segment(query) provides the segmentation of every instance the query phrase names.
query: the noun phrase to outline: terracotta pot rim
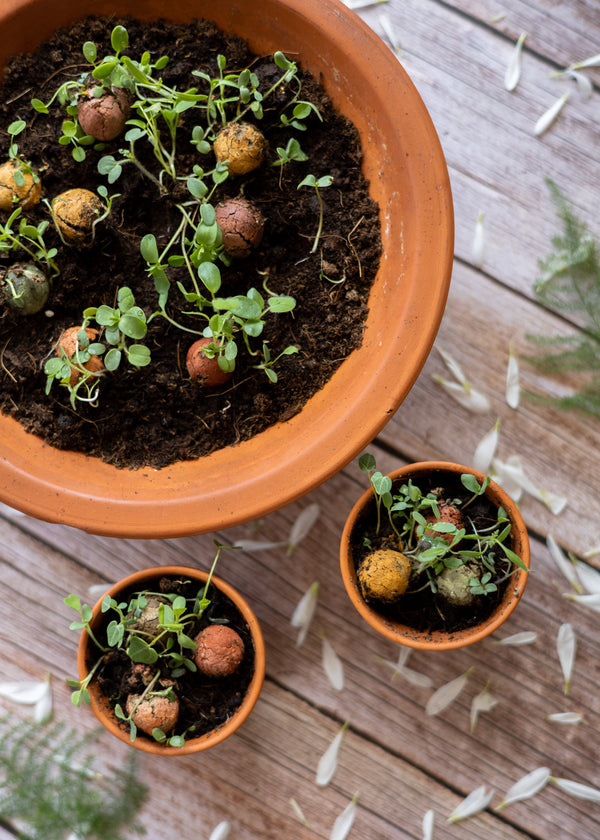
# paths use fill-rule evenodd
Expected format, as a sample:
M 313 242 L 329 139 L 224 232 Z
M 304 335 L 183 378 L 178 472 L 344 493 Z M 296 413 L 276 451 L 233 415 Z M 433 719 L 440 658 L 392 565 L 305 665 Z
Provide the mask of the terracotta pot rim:
M 365 602 L 359 590 L 350 549 L 352 532 L 358 517 L 365 505 L 373 496 L 372 490 L 368 487 L 354 504 L 345 523 L 340 542 L 340 567 L 344 586 L 353 605 L 365 621 L 376 631 L 393 642 L 416 649 L 441 651 L 455 649 L 469 645 L 481 640 L 498 629 L 514 610 L 519 602 L 528 580 L 528 572 L 517 568 L 512 584 L 506 591 L 504 598 L 490 617 L 480 624 L 452 634 L 440 632 L 424 633 L 381 616 Z M 529 570 L 530 564 L 529 539 L 524 521 L 516 505 L 501 486 L 491 480 L 485 495 L 490 496 L 504 507 L 519 541 L 519 555 Z M 425 461 L 408 464 L 388 473 L 393 482 L 436 471 L 447 471 L 454 474 L 471 473 L 481 483 L 486 476 L 478 470 L 454 462 L 438 461 Z
M 220 577 L 213 575 L 211 582 L 236 605 L 246 622 L 252 637 L 255 654 L 255 665 L 254 674 L 241 704 L 234 714 L 223 724 L 205 735 L 186 741 L 183 747 L 164 746 L 140 734 L 132 743 L 128 731 L 120 725 L 115 715 L 103 700 L 92 679 L 89 687 L 91 698 L 91 709 L 102 725 L 115 737 L 134 748 L 157 755 L 174 756 L 196 753 L 216 746 L 235 732 L 247 719 L 258 699 L 264 681 L 265 671 L 265 648 L 263 636 L 256 616 L 240 593 Z M 165 575 L 190 577 L 204 583 L 208 577 L 208 572 L 190 567 L 173 565 L 147 568 L 130 574 L 111 586 L 98 600 L 93 607 L 92 627 L 99 618 L 103 599 L 108 595 L 115 597 L 125 589 L 135 586 L 144 586 L 150 580 Z M 80 637 L 77 658 L 79 680 L 83 679 L 87 673 L 86 661 L 88 649 L 92 643 L 87 632 L 83 630 Z

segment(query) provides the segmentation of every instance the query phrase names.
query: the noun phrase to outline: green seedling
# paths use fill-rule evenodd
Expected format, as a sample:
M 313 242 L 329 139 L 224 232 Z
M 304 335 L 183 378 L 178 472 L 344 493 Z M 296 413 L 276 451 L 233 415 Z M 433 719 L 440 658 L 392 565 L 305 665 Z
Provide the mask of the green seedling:
M 5 223 L 0 223 L 0 253 L 7 253 L 15 251 L 23 251 L 32 260 L 40 265 L 47 277 L 51 279 L 59 275 L 60 271 L 54 259 L 58 252 L 56 248 L 47 246 L 44 240 L 44 235 L 49 225 L 49 221 L 42 221 L 37 226 L 30 224 L 23 215 L 22 207 L 17 207 L 10 215 Z M 14 226 L 19 219 L 18 226 Z
M 319 205 L 319 221 L 317 230 L 310 253 L 314 253 L 317 249 L 322 232 L 324 212 L 324 208 L 320 190 L 330 186 L 333 182 L 333 176 L 329 175 L 323 176 L 317 179 L 313 174 L 309 174 L 299 183 L 297 189 L 306 186 L 314 188 Z
M 280 353 L 276 357 L 272 358 L 268 345 L 263 341 L 262 354 L 263 361 L 259 364 L 252 366 L 258 370 L 263 370 L 271 383 L 277 383 L 278 379 L 278 375 L 274 369 L 274 367 L 282 357 L 292 355 L 298 352 L 298 348 L 293 345 L 288 346 Z
M 308 156 L 301 148 L 299 141 L 295 138 L 290 138 L 285 147 L 277 147 L 276 152 L 278 156 L 278 160 L 273 162 L 272 165 L 280 167 L 279 184 L 280 188 L 285 165 L 293 161 L 300 162 L 304 162 L 308 160 Z
M 136 306 L 134 297 L 129 287 L 123 287 L 118 290 L 117 297 L 117 306 L 113 308 L 103 304 L 98 307 L 91 307 L 84 310 L 83 328 L 94 322 L 103 329 L 103 340 L 109 348 L 104 357 L 104 366 L 109 371 L 117 371 L 124 354 L 129 362 L 133 367 L 144 367 L 150 363 L 150 349 L 139 342 L 145 338 L 147 331 L 147 323 L 145 313 L 140 307 Z M 135 343 L 129 344 L 132 339 Z

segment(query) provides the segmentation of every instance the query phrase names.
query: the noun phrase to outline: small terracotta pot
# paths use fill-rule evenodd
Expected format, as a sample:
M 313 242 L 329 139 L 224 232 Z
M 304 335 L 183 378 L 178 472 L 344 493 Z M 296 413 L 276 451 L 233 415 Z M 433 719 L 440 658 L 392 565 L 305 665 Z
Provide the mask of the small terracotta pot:
M 340 562 L 343 581 L 351 601 L 360 614 L 378 633 L 399 644 L 414 648 L 428 650 L 446 650 L 462 647 L 478 641 L 496 630 L 509 616 L 517 605 L 523 593 L 529 573 L 519 568 L 515 571 L 501 601 L 491 615 L 480 624 L 457 632 L 447 633 L 439 631 L 421 632 L 401 623 L 382 616 L 365 601 L 358 586 L 352 549 L 352 543 L 365 507 L 373 499 L 373 492 L 369 487 L 354 505 L 346 521 L 342 534 L 340 546 Z M 523 519 L 516 506 L 504 490 L 496 483 L 491 481 L 484 496 L 498 507 L 503 506 L 512 525 L 512 549 L 529 569 L 530 562 L 529 539 Z M 410 477 L 418 487 L 420 478 L 437 471 L 440 475 L 439 485 L 444 485 L 443 472 L 452 473 L 455 477 L 465 473 L 473 474 L 481 484 L 486 476 L 471 468 L 450 462 L 433 461 L 409 464 L 388 474 L 395 484 L 407 482 Z
M 363 171 L 370 184 L 370 196 L 379 203 L 383 253 L 370 295 L 363 344 L 344 361 L 323 388 L 296 415 L 235 446 L 230 446 L 193 461 L 180 462 L 161 469 L 120 470 L 102 460 L 48 446 L 10 417 L 0 415 L 0 500 L 32 516 L 104 535 L 134 538 L 164 538 L 217 531 L 261 517 L 301 497 L 335 474 L 372 440 L 394 413 L 414 383 L 430 351 L 444 311 L 453 262 L 454 228 L 450 181 L 441 145 L 424 103 L 392 50 L 353 12 L 338 0 L 262 0 L 259 10 L 254 0 L 173 0 L 167 5 L 161 0 L 2 0 L 0 15 L 0 70 L 10 56 L 33 49 L 56 30 L 88 15 L 129 15 L 145 20 L 167 17 L 176 23 L 202 17 L 247 40 L 252 51 L 263 56 L 281 49 L 322 82 L 335 107 L 355 124 L 363 144 Z
M 100 692 L 94 679 L 89 683 L 92 710 L 102 725 L 117 738 L 135 748 L 158 755 L 183 755 L 203 751 L 215 746 L 233 734 L 247 718 L 257 701 L 264 681 L 265 669 L 265 649 L 263 637 L 257 619 L 247 603 L 236 590 L 223 580 L 213 575 L 210 583 L 231 600 L 240 612 L 248 627 L 253 642 L 255 662 L 254 673 L 241 705 L 227 721 L 213 730 L 197 738 L 187 740 L 182 747 L 166 746 L 140 734 L 132 743 L 127 727 L 118 720 L 107 698 Z M 139 590 L 151 588 L 152 582 L 166 575 L 195 580 L 201 586 L 208 578 L 208 572 L 181 566 L 165 566 L 147 569 L 131 574 L 112 586 L 94 606 L 91 624 L 92 631 L 97 629 L 104 617 L 101 611 L 102 600 L 108 595 L 118 600 L 121 592 L 132 588 Z M 86 630 L 82 630 L 77 657 L 79 679 L 83 680 L 89 671 L 87 663 L 90 650 L 95 647 Z

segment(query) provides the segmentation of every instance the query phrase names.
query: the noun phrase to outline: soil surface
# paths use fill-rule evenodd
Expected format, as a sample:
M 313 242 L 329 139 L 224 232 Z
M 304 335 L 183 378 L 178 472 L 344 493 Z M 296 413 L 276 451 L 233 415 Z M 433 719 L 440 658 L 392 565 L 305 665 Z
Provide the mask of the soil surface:
M 259 171 L 227 180 L 219 186 L 218 199 L 242 194 L 258 206 L 266 220 L 264 238 L 252 255 L 222 268 L 222 296 L 244 294 L 253 286 L 262 291 L 265 278 L 271 292 L 296 298 L 294 312 L 268 316 L 263 335 L 252 344 L 257 351 L 267 341 L 272 358 L 290 344 L 299 348 L 295 355 L 284 356 L 277 364 L 278 383 L 272 385 L 263 371 L 253 368 L 258 359 L 241 352 L 229 383 L 211 391 L 190 380 L 185 367 L 186 350 L 197 336 L 173 327 L 163 317 L 152 319 L 145 342 L 152 353 L 152 365 L 138 369 L 122 363 L 119 372 L 102 377 L 98 408 L 83 404 L 73 411 L 67 390 L 55 384 L 46 396 L 43 367 L 64 328 L 81 324 L 83 309 L 104 304 L 116 306 L 116 289 L 128 285 L 148 318 L 157 308 L 157 294 L 139 250 L 141 238 L 151 232 L 164 244 L 176 221 L 176 190 L 164 195 L 133 165 L 126 166 L 108 193 L 119 193 L 109 218 L 98 226 L 92 248 L 65 247 L 50 223 L 45 242 L 60 249 L 55 259 L 60 269 L 44 311 L 26 318 L 3 306 L 0 315 L 0 410 L 17 418 L 25 428 L 57 447 L 81 451 L 122 467 L 161 466 L 201 456 L 253 436 L 275 422 L 288 420 L 319 390 L 349 353 L 361 344 L 369 291 L 377 270 L 381 246 L 378 212 L 360 170 L 361 150 L 356 128 L 335 112 L 322 87 L 303 71 L 301 98 L 316 104 L 323 118 L 308 117 L 306 132 L 280 126 L 279 113 L 291 91 L 283 90 L 265 104 L 265 114 L 259 124 L 268 141 L 267 161 Z M 179 27 L 164 21 L 147 24 L 130 20 L 90 18 L 56 34 L 34 54 L 14 57 L 5 71 L 0 92 L 0 158 L 10 145 L 6 128 L 15 119 L 25 120 L 28 128 L 17 139 L 20 152 L 42 176 L 42 196 L 49 201 L 67 188 L 83 187 L 94 191 L 107 180 L 96 171 L 100 155 L 117 154 L 124 141 L 116 138 L 100 153 L 89 149 L 84 162 L 74 162 L 70 147 L 58 144 L 65 108 L 53 104 L 48 115 L 36 113 L 29 103 L 34 97 L 47 102 L 61 82 L 78 78 L 88 67 L 80 51 L 85 40 L 96 43 L 99 56 L 111 53 L 110 32 L 118 22 L 127 27 L 130 39 L 127 54 L 137 60 L 146 49 L 155 57 L 167 53 L 171 59 L 161 74 L 165 83 L 181 90 L 200 85 L 194 68 L 217 75 L 217 54 L 226 55 L 228 70 L 251 66 L 268 88 L 276 70 L 271 57 L 254 57 L 242 40 L 225 34 L 205 20 Z M 215 165 L 211 152 L 200 161 L 183 113 L 177 154 L 183 173 L 199 162 L 207 171 Z M 310 252 L 320 216 L 314 189 L 296 187 L 308 173 L 334 176 L 333 185 L 320 191 L 324 205 L 323 233 L 316 253 Z M 185 268 L 170 269 L 169 307 L 184 326 L 199 330 L 199 319 L 177 313 L 176 308 L 189 309 L 177 288 L 177 279 L 185 280 Z M 274 168 L 277 147 L 284 147 L 295 136 L 309 160 Z M 23 213 L 32 225 L 51 218 L 44 202 Z M 1 255 L 0 265 L 8 266 L 23 259 L 22 251 Z M 149 145 L 140 156 L 148 169 L 157 168 Z M 2 224 L 9 214 L 0 213 Z
M 372 600 L 368 601 L 370 607 L 385 617 L 424 633 L 438 631 L 452 633 L 477 625 L 488 618 L 499 604 L 511 578 L 504 578 L 507 568 L 502 550 L 496 547 L 493 551 L 497 573 L 489 581 L 497 584 L 497 590 L 476 598 L 471 605 L 462 607 L 448 602 L 429 587 L 426 574 L 411 576 L 408 591 L 393 604 L 385 604 Z M 352 558 L 357 571 L 363 560 L 369 553 L 380 548 L 392 548 L 399 551 L 398 542 L 391 528 L 386 511 L 382 509 L 380 533 L 376 532 L 376 508 L 373 500 L 364 510 L 354 529 L 351 540 Z M 459 509 L 472 496 L 461 483 L 459 475 L 451 478 L 436 471 L 429 476 L 414 481 L 425 495 L 433 490 L 440 500 L 453 502 Z M 464 512 L 464 526 L 467 533 L 483 533 L 497 522 L 497 508 L 484 496 L 480 496 L 470 503 Z M 511 535 L 506 546 L 513 548 Z M 473 542 L 463 547 L 473 548 Z M 405 551 L 415 546 L 404 546 Z
M 253 675 L 255 653 L 251 635 L 245 620 L 235 605 L 212 585 L 207 594 L 210 604 L 195 625 L 188 630 L 188 634 L 192 639 L 204 628 L 215 622 L 225 623 L 240 635 L 244 643 L 244 657 L 239 667 L 232 675 L 216 679 L 208 677 L 200 672 L 185 672 L 184 676 L 175 679 L 173 689 L 179 700 L 180 705 L 178 722 L 172 733 L 178 735 L 186 733 L 186 740 L 199 737 L 225 723 L 241 705 Z M 140 675 L 140 668 L 135 666 L 123 650 L 116 649 L 106 656 L 95 677 L 98 687 L 114 708 L 118 702 L 124 710 L 127 694 L 141 694 L 145 687 Z M 203 584 L 198 591 L 198 584 L 165 577 L 158 583 L 157 592 L 178 594 L 190 599 L 190 605 L 204 589 Z M 99 632 L 98 639 L 102 644 L 106 643 L 106 625 Z M 123 594 L 121 601 L 128 602 L 135 594 L 134 590 Z M 138 730 L 138 737 L 149 737 Z M 95 661 L 90 660 L 87 665 L 91 669 Z M 90 645 L 90 654 L 96 649 Z

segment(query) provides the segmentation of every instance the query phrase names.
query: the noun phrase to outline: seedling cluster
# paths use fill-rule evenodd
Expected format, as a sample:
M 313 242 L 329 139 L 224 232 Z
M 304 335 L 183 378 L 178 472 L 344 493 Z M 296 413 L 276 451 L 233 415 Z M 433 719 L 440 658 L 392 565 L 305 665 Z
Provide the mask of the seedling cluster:
M 171 196 L 178 220 L 165 237 L 163 231 L 140 232 L 140 253 L 156 292 L 156 308 L 144 314 L 127 286 L 117 290 L 117 306 L 85 306 L 71 357 L 59 341 L 56 355 L 45 361 L 46 393 L 57 383 L 68 390 L 73 409 L 81 402 L 97 405 L 102 377 L 119 369 L 124 358 L 136 369 L 151 363 L 150 352 L 143 342 L 148 326 L 158 318 L 197 339 L 210 339 L 198 351 L 215 360 L 224 375 L 232 375 L 240 349 L 256 359 L 253 369 L 264 372 L 271 383 L 277 383 L 276 363 L 298 351 L 295 345 L 274 349 L 263 336 L 265 319 L 294 311 L 296 299 L 268 290 L 266 279 L 260 290 L 251 284 L 245 293 L 227 294 L 227 269 L 261 244 L 264 220 L 259 210 L 243 197 L 243 181 L 238 199 L 220 199 L 220 185 L 253 172 L 253 178 L 266 160 L 266 141 L 259 127 L 268 105 L 269 120 L 296 132 L 306 132 L 310 116 L 323 119 L 315 105 L 300 98 L 302 87 L 297 65 L 281 52 L 273 54 L 274 76 L 266 87 L 250 67 L 232 73 L 223 54 L 217 56 L 215 76 L 201 69 L 191 71 L 198 84 L 183 91 L 164 82 L 161 74 L 170 62 L 167 54 L 154 59 L 147 50 L 137 61 L 128 54 L 129 34 L 120 24 L 111 31 L 111 54 L 100 56 L 94 42 L 86 41 L 81 49 L 88 67 L 78 78 L 63 82 L 45 102 L 35 97 L 30 102 L 36 113 L 48 115 L 58 104 L 65 112 L 59 144 L 68 148 L 77 163 L 97 154 L 97 173 L 107 181 L 93 193 L 75 186 L 45 203 L 63 247 L 93 247 L 97 226 L 109 216 L 119 193 L 109 195 L 108 188 L 118 184 L 126 168 L 133 167 L 157 190 L 157 200 Z M 0 280 L 0 291 L 7 304 L 24 313 L 42 309 L 60 272 L 60 251 L 44 243 L 49 221 L 33 226 L 22 213 L 41 198 L 42 185 L 39 176 L 20 154 L 16 139 L 27 127 L 22 119 L 9 125 L 9 161 L 0 170 L 0 208 L 3 191 L 12 211 L 5 224 L 0 224 L 0 250 L 19 251 L 46 275 L 48 294 L 36 310 L 23 302 L 27 293 L 10 275 Z M 309 175 L 297 185 L 314 188 L 319 208 L 318 228 L 311 251 L 316 251 L 322 231 L 324 209 L 320 190 L 332 184 L 333 177 Z M 290 136 L 286 146 L 277 149 L 276 167 L 308 159 L 296 137 Z M 207 384 L 187 370 L 191 379 Z M 93 357 L 102 363 L 90 366 Z M 96 335 L 89 337 L 90 323 Z M 282 89 L 286 96 L 273 96 Z

